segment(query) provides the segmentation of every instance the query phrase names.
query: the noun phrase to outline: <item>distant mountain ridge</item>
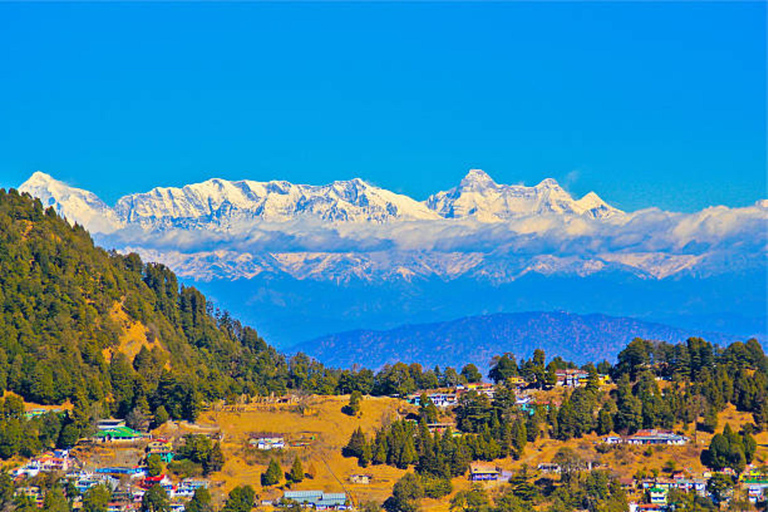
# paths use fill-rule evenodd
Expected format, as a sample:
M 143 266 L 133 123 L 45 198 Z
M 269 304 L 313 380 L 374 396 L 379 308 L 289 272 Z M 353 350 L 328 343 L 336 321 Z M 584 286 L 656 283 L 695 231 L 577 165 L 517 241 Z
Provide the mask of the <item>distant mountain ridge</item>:
M 135 193 L 121 197 L 112 209 L 89 191 L 70 187 L 42 172 L 35 172 L 18 190 L 39 197 L 66 217 L 83 223 L 94 232 L 110 232 L 130 224 L 156 229 L 172 226 L 188 227 L 193 224 L 226 224 L 234 221 L 257 220 L 268 222 L 284 222 L 304 217 L 326 222 L 381 222 L 470 218 L 483 222 L 498 222 L 515 216 L 554 213 L 589 216 L 597 219 L 624 213 L 608 205 L 593 192 L 576 201 L 550 177 L 534 187 L 498 185 L 482 170 L 472 169 L 456 188 L 430 196 L 423 202 L 369 184 L 358 178 L 324 185 L 299 185 L 284 181 L 259 182 L 250 180 L 230 181 L 217 178 L 181 187 L 158 187 L 144 193 Z M 99 224 L 91 221 L 101 216 Z
M 550 356 L 557 355 L 580 364 L 606 359 L 610 361 L 635 337 L 678 343 L 690 337 L 702 337 L 716 344 L 728 344 L 741 338 L 726 334 L 689 330 L 623 317 L 613 317 L 600 314 L 579 315 L 562 312 L 529 312 L 525 313 L 505 313 L 469 317 L 451 321 L 416 325 L 407 325 L 384 331 L 356 330 L 321 337 L 295 346 L 293 350 L 307 353 L 325 364 L 341 367 L 349 367 L 355 364 L 373 368 L 399 361 L 419 362 L 426 367 L 447 366 L 460 367 L 467 363 L 472 363 L 486 371 L 493 356 L 511 352 L 518 358 L 529 358 L 536 348 L 542 348 Z

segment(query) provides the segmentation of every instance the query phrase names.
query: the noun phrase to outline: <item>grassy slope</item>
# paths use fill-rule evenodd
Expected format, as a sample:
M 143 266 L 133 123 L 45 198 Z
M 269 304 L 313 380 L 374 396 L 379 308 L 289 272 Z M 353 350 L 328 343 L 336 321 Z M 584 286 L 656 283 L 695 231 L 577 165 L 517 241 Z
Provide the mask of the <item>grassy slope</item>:
M 341 457 L 341 449 L 348 440 L 353 430 L 360 426 L 369 434 L 397 413 L 409 410 L 407 405 L 391 398 L 365 398 L 360 417 L 352 418 L 341 413 L 342 406 L 347 403 L 348 397 L 310 397 L 308 414 L 297 413 L 292 406 L 243 406 L 237 411 L 231 409 L 205 412 L 199 422 L 219 427 L 225 436 L 223 446 L 227 460 L 224 469 L 212 477 L 214 481 L 224 493 L 237 485 L 249 484 L 255 487 L 261 499 L 280 497 L 282 488 L 261 489 L 258 478 L 266 468 L 270 457 L 245 448 L 250 433 L 277 433 L 285 435 L 289 441 L 304 435 L 315 435 L 316 439 L 309 447 L 285 450 L 279 462 L 287 472 L 295 455 L 300 455 L 306 471 L 312 464 L 316 470 L 316 477 L 296 485 L 293 489 L 321 489 L 333 492 L 348 492 L 359 502 L 370 500 L 381 502 L 390 495 L 392 485 L 406 472 L 385 466 L 358 467 L 355 460 Z M 646 449 L 638 446 L 600 454 L 596 450 L 597 436 L 593 435 L 564 442 L 543 438 L 526 448 L 525 456 L 519 461 L 508 459 L 497 461 L 504 469 L 517 469 L 523 464 L 533 467 L 542 462 L 549 462 L 561 447 L 573 448 L 587 458 L 602 461 L 623 476 L 631 476 L 641 469 L 650 471 L 655 468 L 660 471 L 668 459 L 674 459 L 679 467 L 700 474 L 704 469 L 699 461 L 700 451 L 709 444 L 712 435 L 698 433 L 695 445 Z M 719 431 L 727 421 L 736 429 L 752 419 L 748 416 L 729 408 L 720 415 Z M 351 485 L 347 478 L 353 473 L 365 473 L 373 475 L 375 482 L 370 485 Z M 425 500 L 423 504 L 426 510 L 438 512 L 448 510 L 449 497 L 442 500 Z M 762 433 L 757 438 L 759 445 L 757 460 L 768 461 L 768 433 Z M 453 480 L 455 490 L 468 488 L 469 484 L 464 477 Z
M 227 492 L 235 486 L 248 484 L 256 487 L 260 500 L 281 497 L 281 488 L 261 489 L 259 482 L 260 474 L 265 471 L 270 456 L 247 447 L 247 441 L 252 433 L 274 433 L 285 436 L 288 441 L 304 437 L 315 436 L 308 447 L 286 449 L 278 457 L 284 471 L 288 471 L 296 454 L 301 458 L 306 472 L 313 466 L 317 474 L 314 479 L 307 479 L 292 489 L 320 489 L 330 492 L 349 492 L 358 501 L 375 500 L 381 502 L 390 495 L 392 486 L 405 472 L 388 466 L 359 468 L 355 460 L 342 457 L 341 450 L 357 427 L 361 426 L 366 433 L 370 433 L 390 419 L 396 419 L 398 408 L 404 407 L 404 403 L 388 398 L 367 398 L 363 401 L 362 412 L 359 417 L 349 417 L 340 411 L 348 401 L 348 397 L 310 397 L 308 411 L 303 414 L 290 405 L 251 405 L 204 412 L 197 423 L 213 426 L 219 426 L 224 437 L 222 445 L 227 461 L 222 471 L 213 475 L 212 479 L 222 491 Z M 372 485 L 351 485 L 348 476 L 356 473 L 372 474 L 374 478 Z M 176 437 L 185 431 L 193 431 L 189 426 L 183 425 L 177 430 L 166 426 L 158 432 Z

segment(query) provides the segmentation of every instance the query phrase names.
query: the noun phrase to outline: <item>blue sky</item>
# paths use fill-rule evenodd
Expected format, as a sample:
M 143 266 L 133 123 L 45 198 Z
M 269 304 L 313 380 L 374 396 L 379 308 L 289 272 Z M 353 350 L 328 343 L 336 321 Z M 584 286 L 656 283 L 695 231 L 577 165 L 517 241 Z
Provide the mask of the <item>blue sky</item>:
M 766 196 L 765 3 L 618 3 L 214 4 L 0 3 L 0 186 L 17 186 L 36 169 L 95 192 L 109 202 L 126 193 L 218 177 L 320 183 L 355 177 L 419 198 L 455 185 L 470 167 L 482 167 L 500 182 L 534 184 L 551 175 L 577 195 L 594 190 L 611 203 L 628 210 L 651 206 L 688 211 L 716 204 L 742 206 Z

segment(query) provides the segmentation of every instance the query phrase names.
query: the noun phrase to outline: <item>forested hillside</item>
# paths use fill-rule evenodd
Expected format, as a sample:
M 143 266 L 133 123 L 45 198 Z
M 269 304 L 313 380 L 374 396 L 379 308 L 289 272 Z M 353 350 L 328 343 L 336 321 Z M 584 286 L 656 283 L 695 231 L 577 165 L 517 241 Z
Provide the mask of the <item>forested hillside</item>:
M 405 325 L 387 331 L 357 330 L 328 335 L 299 345 L 295 348 L 315 357 L 324 364 L 341 367 L 348 367 L 358 364 L 373 368 L 402 360 L 420 363 L 425 366 L 460 366 L 470 362 L 483 369 L 495 355 L 511 352 L 518 356 L 529 356 L 538 348 L 579 364 L 606 359 L 614 360 L 619 352 L 634 338 L 680 343 L 692 337 L 700 337 L 718 345 L 725 346 L 741 339 L 735 336 L 692 329 L 682 329 L 636 319 L 598 314 L 581 315 L 565 312 L 524 312 L 520 313 L 498 313 L 429 324 Z
M 135 253 L 125 256 L 95 247 L 88 233 L 79 225 L 71 226 L 50 208 L 44 209 L 40 201 L 15 192 L 0 190 L 0 377 L 0 386 L 36 403 L 53 404 L 71 400 L 77 406 L 102 407 L 101 413 L 125 416 L 131 413 L 150 415 L 162 405 L 172 417 L 193 419 L 202 400 L 234 393 L 265 393 L 303 384 L 291 376 L 288 362 L 249 327 L 244 327 L 224 312 L 216 311 L 195 288 L 180 287 L 174 274 L 161 265 L 143 263 Z M 140 347 L 131 358 L 121 350 L 120 339 L 125 337 L 125 323 L 138 325 Z

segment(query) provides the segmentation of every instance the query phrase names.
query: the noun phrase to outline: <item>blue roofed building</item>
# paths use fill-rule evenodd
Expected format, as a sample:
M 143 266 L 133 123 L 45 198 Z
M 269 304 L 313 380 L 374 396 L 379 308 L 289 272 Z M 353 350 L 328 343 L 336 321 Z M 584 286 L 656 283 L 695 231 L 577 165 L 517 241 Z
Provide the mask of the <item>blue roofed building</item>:
M 347 497 L 345 493 L 328 493 L 318 490 L 307 490 L 303 491 L 286 491 L 283 496 L 282 501 L 294 501 L 302 505 L 309 506 L 319 510 L 332 509 L 337 509 L 341 510 L 346 508 Z

